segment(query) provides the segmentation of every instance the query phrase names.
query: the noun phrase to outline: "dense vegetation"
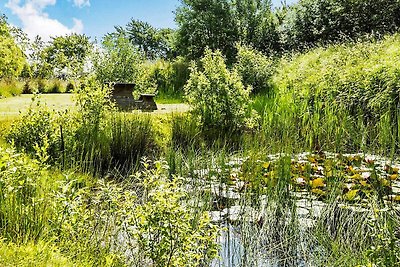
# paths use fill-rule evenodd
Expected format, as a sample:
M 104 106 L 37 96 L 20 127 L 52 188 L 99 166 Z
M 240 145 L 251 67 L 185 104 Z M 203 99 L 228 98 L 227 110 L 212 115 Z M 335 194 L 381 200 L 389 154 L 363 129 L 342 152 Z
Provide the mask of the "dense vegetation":
M 399 110 L 400 70 L 399 1 L 301 0 L 296 4 L 272 10 L 270 0 L 183 0 L 176 12 L 177 29 L 158 29 L 135 19 L 107 34 L 99 44 L 93 44 L 87 36 L 77 34 L 56 37 L 46 44 L 39 39 L 27 40 L 22 31 L 12 27 L 2 17 L 0 26 L 0 98 L 35 92 L 73 92 L 77 109 L 56 112 L 41 102 L 41 96 L 35 94 L 29 110 L 18 118 L 0 119 L 0 265 L 13 266 L 338 266 L 398 266 L 400 262 L 400 169 L 400 121 Z M 190 112 L 174 114 L 148 114 L 120 112 L 109 99 L 110 89 L 106 82 L 132 82 L 136 84 L 133 94 L 158 91 L 159 96 L 188 102 Z

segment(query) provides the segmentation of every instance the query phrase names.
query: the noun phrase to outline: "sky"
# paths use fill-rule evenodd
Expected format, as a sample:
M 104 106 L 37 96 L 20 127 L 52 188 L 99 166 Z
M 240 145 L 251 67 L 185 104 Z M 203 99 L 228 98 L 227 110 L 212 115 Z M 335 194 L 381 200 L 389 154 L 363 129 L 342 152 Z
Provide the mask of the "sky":
M 180 4 L 180 0 L 0 0 L 0 13 L 4 13 L 8 18 L 8 22 L 13 25 L 22 28 L 31 39 L 37 35 L 41 36 L 43 40 L 48 41 L 51 36 L 56 36 L 74 33 L 85 34 L 93 38 L 99 39 L 107 33 L 114 31 L 114 26 L 125 26 L 132 18 L 145 21 L 158 28 L 176 28 L 174 20 L 174 12 Z M 279 6 L 282 0 L 272 0 L 274 6 Z M 287 5 L 297 0 L 286 0 Z

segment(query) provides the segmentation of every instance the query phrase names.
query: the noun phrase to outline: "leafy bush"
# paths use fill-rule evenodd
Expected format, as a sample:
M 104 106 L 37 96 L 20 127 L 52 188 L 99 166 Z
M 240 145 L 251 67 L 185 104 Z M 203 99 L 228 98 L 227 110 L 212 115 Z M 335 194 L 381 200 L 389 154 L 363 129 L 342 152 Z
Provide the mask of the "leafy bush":
M 144 60 L 142 55 L 139 52 L 129 41 L 129 40 L 121 36 L 106 35 L 102 43 L 103 51 L 97 51 L 93 60 L 95 74 L 97 79 L 100 83 L 111 82 L 135 82 L 138 73 L 141 65 Z
M 48 244 L 48 243 L 44 241 L 36 242 L 29 242 L 31 243 L 20 245 L 22 244 L 6 243 L 0 240 L 0 265 L 3 266 L 35 267 L 50 266 L 63 266 L 67 267 L 80 266 L 87 266 L 84 264 L 78 264 L 70 260 L 61 253 L 59 248 L 52 244 Z
M 187 194 L 182 190 L 179 179 L 169 180 L 164 170 L 167 166 L 160 162 L 156 162 L 156 169 L 152 171 L 149 169 L 135 178 L 143 179 L 144 194 L 143 203 L 136 206 L 130 219 L 134 221 L 135 228 L 131 228 L 130 232 L 137 241 L 139 251 L 139 255 L 143 255 L 142 264 L 148 261 L 149 259 L 154 266 L 204 266 L 218 255 L 218 247 L 216 240 L 219 233 L 218 227 L 212 225 L 209 216 L 207 212 L 195 215 L 183 202 Z
M 0 98 L 5 97 L 15 96 L 19 95 L 23 92 L 24 88 L 24 84 L 14 79 L 4 79 L 0 80 Z
M 245 46 L 237 45 L 238 54 L 237 55 L 237 61 L 234 66 L 242 78 L 242 81 L 245 86 L 252 86 L 252 93 L 261 93 L 270 94 L 272 93 L 271 82 L 271 78 L 275 70 L 273 60 L 264 55 L 260 52 L 250 47 Z
M 26 62 L 26 59 L 21 49 L 17 45 L 13 37 L 10 33 L 10 28 L 8 24 L 4 15 L 0 15 L 0 37 L 1 35 L 0 42 L 0 78 L 13 78 L 18 77 L 21 73 L 23 69 Z
M 157 61 L 153 66 L 153 76 L 157 84 L 157 89 L 159 94 L 167 96 L 178 96 L 183 94 L 183 89 L 189 77 L 189 66 L 187 62 L 182 58 L 178 57 L 178 58 L 171 62 L 162 60 Z
M 38 152 L 36 148 L 43 148 L 52 161 L 58 158 L 61 144 L 59 126 L 57 122 L 57 116 L 49 109 L 45 106 L 41 105 L 40 100 L 36 102 L 33 102 L 27 112 L 21 116 L 23 117 L 14 123 L 6 137 L 8 141 L 13 143 L 16 147 L 34 155 Z
M 205 56 L 201 59 L 202 69 L 192 65 L 190 77 L 185 87 L 186 98 L 193 108 L 192 109 L 193 115 L 198 118 L 199 124 L 202 131 L 213 130 L 222 133 L 227 130 L 232 131 L 243 129 L 247 121 L 247 106 L 250 100 L 249 98 L 250 88 L 245 88 L 242 83 L 239 75 L 236 70 L 229 71 L 220 51 L 213 52 L 207 49 Z

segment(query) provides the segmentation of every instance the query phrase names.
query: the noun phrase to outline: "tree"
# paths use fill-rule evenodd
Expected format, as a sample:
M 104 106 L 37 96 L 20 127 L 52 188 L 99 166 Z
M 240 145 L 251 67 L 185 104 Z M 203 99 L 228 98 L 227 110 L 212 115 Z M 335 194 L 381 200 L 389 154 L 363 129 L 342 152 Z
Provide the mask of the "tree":
M 70 34 L 72 35 L 61 36 L 53 38 L 49 46 L 45 47 L 42 55 L 46 65 L 52 67 L 53 74 L 59 77 L 69 77 L 67 76 L 79 77 L 83 76 L 84 66 L 91 52 L 93 47 L 88 37 L 84 35 L 76 34 Z
M 136 47 L 127 39 L 123 36 L 114 34 L 109 34 L 104 37 L 101 49 L 98 50 L 93 61 L 95 73 L 97 78 L 101 83 L 108 82 L 134 82 L 137 75 L 136 73 L 139 71 L 139 67 L 142 63 L 143 57 Z
M 146 22 L 138 20 L 131 19 L 131 21 L 127 24 L 125 28 L 119 26 L 115 27 L 118 34 L 123 35 L 135 46 L 144 54 L 146 58 L 150 59 L 163 58 L 171 57 L 172 54 L 171 37 L 174 31 L 171 29 L 157 29 L 152 26 Z
M 280 28 L 281 36 L 281 40 L 286 49 L 301 49 L 311 47 L 320 44 L 324 44 L 346 40 L 353 40 L 368 35 L 372 35 L 379 37 L 387 33 L 392 33 L 397 31 L 400 26 L 400 0 L 301 0 L 298 4 L 290 7 Z
M 235 10 L 235 17 L 238 29 L 238 36 L 241 43 L 252 47 L 266 54 L 273 54 L 280 49 L 279 44 L 279 37 L 277 29 L 277 22 L 271 9 L 271 0 L 236 0 L 234 4 Z
M 182 0 L 182 4 L 177 10 L 175 19 L 178 24 L 176 47 L 180 54 L 191 59 L 198 59 L 202 57 L 207 48 L 214 50 L 220 50 L 225 57 L 231 62 L 235 56 L 235 44 L 238 40 L 238 32 L 234 17 L 231 0 Z
M 15 41 L 10 32 L 10 30 L 5 16 L 4 15 L 0 17 L 0 78 L 7 78 L 18 77 L 21 73 L 26 62 L 26 59 L 23 52 L 17 45 Z

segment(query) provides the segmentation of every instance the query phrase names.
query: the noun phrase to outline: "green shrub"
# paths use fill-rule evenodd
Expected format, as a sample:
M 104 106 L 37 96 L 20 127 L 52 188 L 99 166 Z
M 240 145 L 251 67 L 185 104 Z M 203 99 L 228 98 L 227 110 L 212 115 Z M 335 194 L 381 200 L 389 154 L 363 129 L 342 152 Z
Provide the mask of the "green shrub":
M 26 79 L 25 82 L 22 94 L 32 94 L 38 92 L 38 90 L 36 80 L 32 79 Z
M 273 60 L 264 55 L 260 52 L 250 47 L 243 46 L 237 45 L 238 54 L 237 55 L 237 61 L 234 66 L 242 78 L 242 81 L 245 86 L 252 86 L 252 93 L 256 94 L 259 93 L 268 94 L 272 94 L 271 78 L 275 70 L 275 68 Z
M 136 227 L 130 228 L 130 232 L 137 241 L 142 264 L 150 262 L 153 266 L 205 266 L 218 255 L 218 246 L 216 241 L 219 234 L 219 228 L 211 224 L 209 216 L 207 212 L 194 214 L 184 201 L 188 196 L 182 189 L 179 179 L 169 180 L 166 172 L 167 166 L 160 162 L 156 162 L 156 169 L 146 171 L 138 176 L 139 179 L 144 178 L 143 182 L 144 192 L 143 202 L 135 207 L 130 219 Z
M 348 40 L 357 40 L 358 38 L 370 35 L 379 37 L 398 31 L 400 26 L 400 20 L 398 15 L 400 11 L 400 1 L 396 0 L 377 0 L 373 1 L 357 0 L 303 0 L 287 9 L 280 29 L 281 35 L 281 42 L 285 48 L 297 50 L 306 48 L 314 47 L 320 44 L 330 44 L 333 42 L 342 42 Z
M 207 50 L 205 55 L 201 60 L 202 70 L 193 65 L 189 80 L 185 87 L 185 92 L 187 100 L 192 107 L 192 113 L 198 120 L 201 131 L 213 131 L 221 133 L 225 131 L 236 131 L 245 128 L 248 117 L 246 113 L 250 99 L 249 98 L 250 88 L 245 88 L 242 83 L 239 75 L 236 70 L 230 71 L 228 70 L 224 59 L 219 51 L 214 52 Z
M 0 266 L 7 266 L 32 267 L 53 266 L 63 266 L 67 267 L 80 266 L 89 266 L 84 264 L 74 262 L 69 259 L 61 253 L 59 248 L 52 244 L 47 243 L 43 241 L 37 242 L 30 242 L 27 244 L 19 245 L 12 243 L 7 243 L 0 241 Z
M 48 154 L 50 160 L 54 161 L 58 159 L 61 148 L 60 127 L 58 123 L 58 118 L 56 114 L 45 106 L 41 105 L 40 100 L 36 102 L 32 102 L 31 106 L 26 113 L 22 115 L 21 119 L 14 123 L 6 137 L 9 142 L 14 144 L 17 148 L 33 155 L 37 154 L 37 147 L 46 149 L 46 154 Z
M 20 95 L 22 93 L 24 88 L 24 84 L 14 79 L 4 79 L 0 80 L 0 98 L 4 97 L 8 97 Z
M 178 96 L 183 95 L 183 89 L 189 77 L 189 64 L 182 58 L 178 58 L 171 62 L 162 60 L 157 61 L 153 66 L 153 73 L 152 75 L 156 81 L 157 85 L 158 94 L 166 96 Z

